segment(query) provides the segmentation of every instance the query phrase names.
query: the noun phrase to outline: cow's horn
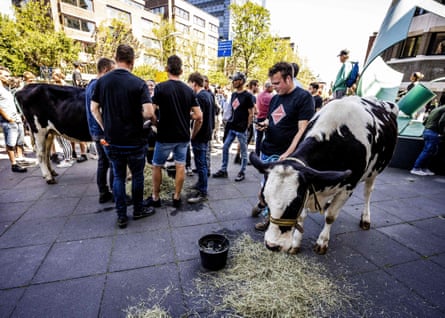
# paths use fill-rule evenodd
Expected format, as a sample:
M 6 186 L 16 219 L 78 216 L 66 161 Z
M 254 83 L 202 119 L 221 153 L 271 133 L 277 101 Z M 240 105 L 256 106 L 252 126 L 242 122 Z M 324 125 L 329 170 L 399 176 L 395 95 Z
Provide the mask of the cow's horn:
M 256 153 L 255 152 L 251 152 L 249 156 L 250 163 L 261 173 L 264 174 L 269 166 L 270 166 L 270 163 L 265 163 L 262 161 L 260 159 Z

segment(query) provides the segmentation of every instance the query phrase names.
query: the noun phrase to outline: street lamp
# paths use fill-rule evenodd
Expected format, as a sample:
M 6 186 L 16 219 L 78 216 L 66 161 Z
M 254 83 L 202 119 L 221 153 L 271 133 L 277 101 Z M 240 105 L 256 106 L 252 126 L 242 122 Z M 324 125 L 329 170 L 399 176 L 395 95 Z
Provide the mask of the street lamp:
M 162 69 L 164 65 L 163 64 L 163 41 L 168 38 L 174 36 L 181 35 L 182 33 L 177 31 L 176 32 L 172 32 L 164 36 L 159 39 L 160 47 L 160 68 Z

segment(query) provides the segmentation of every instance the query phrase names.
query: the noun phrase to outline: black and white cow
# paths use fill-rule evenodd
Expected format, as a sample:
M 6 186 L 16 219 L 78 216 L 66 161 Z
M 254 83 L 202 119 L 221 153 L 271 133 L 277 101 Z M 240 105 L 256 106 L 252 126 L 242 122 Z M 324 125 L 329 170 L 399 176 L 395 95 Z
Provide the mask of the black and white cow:
M 62 86 L 47 84 L 29 84 L 16 93 L 16 98 L 30 127 L 31 131 L 33 135 L 40 167 L 43 176 L 48 184 L 53 184 L 57 182 L 53 177 L 58 175 L 51 167 L 50 155 L 51 147 L 55 135 L 61 135 L 72 141 L 91 141 L 91 137 L 89 132 L 85 104 L 85 89 L 69 86 Z
M 360 227 L 364 229 L 370 229 L 370 198 L 376 176 L 383 171 L 390 161 L 395 148 L 397 137 L 397 120 L 398 108 L 395 104 L 374 99 L 351 96 L 330 102 L 316 114 L 310 122 L 295 152 L 287 159 L 272 163 L 262 163 L 254 152 L 250 154 L 250 161 L 260 172 L 266 174 L 266 180 L 262 189 L 262 193 L 268 206 L 270 214 L 270 224 L 265 234 L 265 244 L 268 249 L 294 254 L 299 251 L 303 233 L 303 222 L 309 211 L 319 211 L 325 214 L 325 223 L 313 249 L 319 254 L 326 253 L 330 237 L 330 230 L 341 209 L 359 182 L 364 182 L 365 205 L 361 216 Z

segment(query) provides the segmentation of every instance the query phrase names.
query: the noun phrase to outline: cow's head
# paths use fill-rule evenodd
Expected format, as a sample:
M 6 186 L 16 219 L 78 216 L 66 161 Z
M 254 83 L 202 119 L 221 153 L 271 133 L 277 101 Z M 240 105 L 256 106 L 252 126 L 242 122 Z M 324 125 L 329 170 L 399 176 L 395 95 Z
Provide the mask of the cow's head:
M 328 187 L 333 187 L 341 183 L 351 174 L 351 170 L 343 171 L 319 171 L 309 167 L 302 161 L 295 158 L 289 158 L 279 162 L 265 163 L 261 161 L 255 153 L 250 153 L 250 161 L 257 170 L 265 175 L 265 181 L 262 190 L 262 194 L 268 206 L 270 215 L 270 224 L 265 234 L 265 241 L 266 247 L 274 251 L 279 251 L 291 253 L 295 253 L 299 250 L 297 244 L 294 240 L 294 231 L 303 229 L 297 223 L 298 218 L 304 208 L 309 194 L 316 189 Z

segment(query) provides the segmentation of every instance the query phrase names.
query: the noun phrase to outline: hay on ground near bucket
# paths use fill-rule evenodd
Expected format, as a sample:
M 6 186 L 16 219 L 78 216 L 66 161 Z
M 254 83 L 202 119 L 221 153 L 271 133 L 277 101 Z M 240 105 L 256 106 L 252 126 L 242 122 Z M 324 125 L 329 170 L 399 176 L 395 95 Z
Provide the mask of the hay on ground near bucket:
M 164 169 L 162 169 L 162 180 L 160 196 L 162 200 L 167 200 L 171 199 L 172 192 L 174 194 L 175 184 L 174 179 L 168 176 Z M 144 193 L 143 197 L 146 198 L 152 194 L 152 166 L 146 163 L 144 170 Z M 126 182 L 126 193 L 131 195 L 131 181 Z
M 153 288 L 149 288 L 148 291 L 149 295 L 148 298 L 151 303 L 155 303 L 152 306 L 148 305 L 146 301 L 142 300 L 136 305 L 130 307 L 124 310 L 126 314 L 126 318 L 171 318 L 171 315 L 160 305 L 170 293 L 174 287 L 170 285 L 163 290 L 157 290 Z
M 205 295 L 201 300 L 207 308 L 212 308 L 215 317 L 219 317 L 221 313 L 230 314 L 234 317 L 284 317 L 324 317 L 341 312 L 349 306 L 352 298 L 357 298 L 357 294 L 353 295 L 353 288 L 344 283 L 340 286 L 326 275 L 327 271 L 323 265 L 316 263 L 301 255 L 291 255 L 268 251 L 262 243 L 254 242 L 249 235 L 245 234 L 235 241 L 229 252 L 228 264 L 225 269 L 218 272 L 204 272 L 194 281 L 199 295 Z

